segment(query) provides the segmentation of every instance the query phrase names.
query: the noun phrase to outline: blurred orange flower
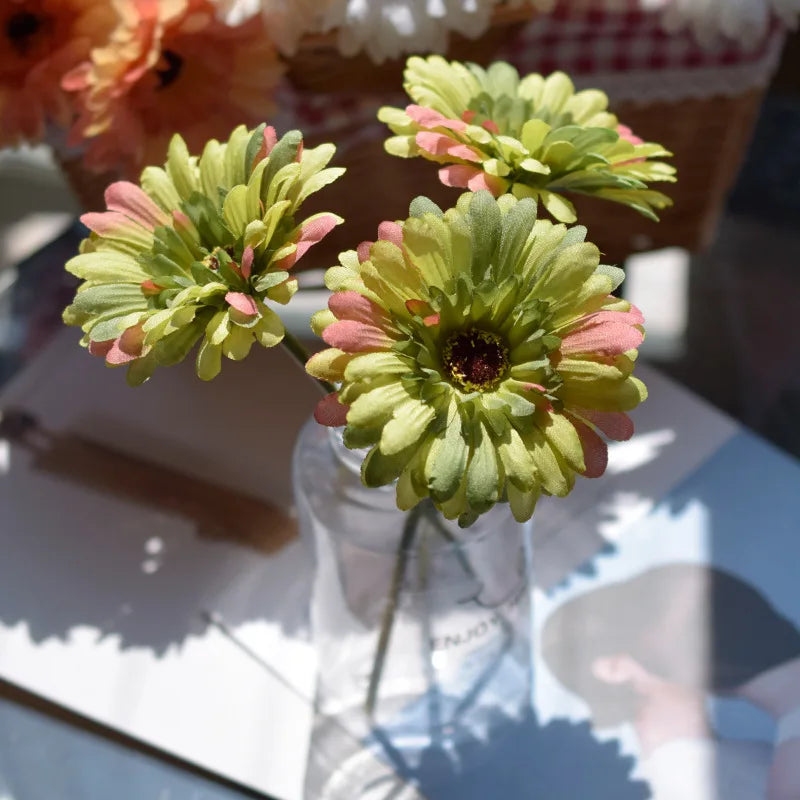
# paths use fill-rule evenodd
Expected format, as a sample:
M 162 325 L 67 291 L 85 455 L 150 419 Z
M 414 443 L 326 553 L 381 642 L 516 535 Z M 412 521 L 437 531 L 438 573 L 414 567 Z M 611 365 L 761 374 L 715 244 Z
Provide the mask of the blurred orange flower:
M 85 166 L 96 171 L 113 170 L 123 175 L 136 176 L 145 164 L 162 161 L 170 138 L 179 131 L 191 151 L 200 151 L 210 138 L 224 138 L 236 124 L 255 125 L 273 111 L 272 94 L 283 68 L 259 16 L 235 26 L 226 25 L 215 17 L 216 5 L 208 0 L 114 0 L 121 21 L 106 46 L 92 51 L 91 60 L 65 76 L 63 87 L 76 93 L 81 115 L 71 130 L 70 144 L 86 143 Z
M 71 123 L 70 99 L 62 90 L 60 84 L 63 74 L 88 57 L 91 48 L 104 42 L 116 23 L 116 15 L 108 0 L 0 0 L 0 146 L 42 139 L 48 118 L 63 126 Z

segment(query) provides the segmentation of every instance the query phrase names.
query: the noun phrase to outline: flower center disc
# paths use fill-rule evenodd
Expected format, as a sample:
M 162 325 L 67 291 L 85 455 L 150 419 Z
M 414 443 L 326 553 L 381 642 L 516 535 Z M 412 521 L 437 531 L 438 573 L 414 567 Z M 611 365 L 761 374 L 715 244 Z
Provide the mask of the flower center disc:
M 32 41 L 43 25 L 43 20 L 35 14 L 28 11 L 18 11 L 7 20 L 5 27 L 6 36 L 10 41 L 15 50 L 19 53 L 23 55 L 29 50 Z
M 443 354 L 444 365 L 454 384 L 467 391 L 488 391 L 494 388 L 507 372 L 509 364 L 507 347 L 501 338 L 495 334 L 478 329 L 471 329 L 452 334 L 445 343 Z

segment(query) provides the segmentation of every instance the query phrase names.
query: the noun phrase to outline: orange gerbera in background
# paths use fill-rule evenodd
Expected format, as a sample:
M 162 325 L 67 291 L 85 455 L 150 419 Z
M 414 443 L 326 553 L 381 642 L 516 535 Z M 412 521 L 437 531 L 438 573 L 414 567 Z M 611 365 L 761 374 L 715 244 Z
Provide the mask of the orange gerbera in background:
M 201 150 L 209 138 L 224 138 L 233 124 L 255 125 L 273 111 L 272 93 L 283 69 L 259 16 L 232 27 L 216 18 L 217 6 L 209 0 L 115 0 L 120 21 L 107 46 L 92 51 L 91 60 L 65 76 L 63 87 L 75 92 L 80 115 L 71 132 L 71 144 L 86 143 L 85 166 L 96 171 L 113 170 L 121 175 L 136 176 L 144 165 L 162 160 L 172 134 L 180 132 L 192 152 Z
M 87 58 L 92 48 L 105 42 L 116 21 L 116 14 L 108 0 L 0 0 L 0 146 L 19 144 L 22 140 L 36 141 L 42 138 L 48 119 L 60 125 L 68 125 L 72 117 L 70 100 L 61 88 L 61 79 L 65 73 Z

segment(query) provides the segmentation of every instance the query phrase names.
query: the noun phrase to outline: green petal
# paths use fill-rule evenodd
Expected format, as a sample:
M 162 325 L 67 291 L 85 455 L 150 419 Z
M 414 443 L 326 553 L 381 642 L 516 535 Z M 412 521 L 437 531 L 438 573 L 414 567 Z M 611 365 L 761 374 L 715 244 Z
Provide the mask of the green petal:
M 426 460 L 424 471 L 431 496 L 438 502 L 446 501 L 455 495 L 466 473 L 469 450 L 462 434 L 461 418 L 458 409 L 458 404 L 453 400 L 448 411 L 447 423 L 444 428 L 433 441 Z
M 198 353 L 196 365 L 196 370 L 199 377 L 203 380 L 207 381 L 211 380 L 218 375 L 221 369 L 221 360 L 222 348 L 218 345 L 212 345 L 206 338 L 203 342 Z
M 231 328 L 229 335 L 222 344 L 222 352 L 228 358 L 236 361 L 244 359 L 248 354 L 255 340 L 253 331 L 236 325 Z
M 469 506 L 473 509 L 480 512 L 488 511 L 498 500 L 501 488 L 499 484 L 500 480 L 497 461 L 497 455 L 491 438 L 485 426 L 481 421 L 473 430 L 473 444 L 472 453 L 467 470 L 466 496 Z
M 416 400 L 410 400 L 394 408 L 392 419 L 384 426 L 380 442 L 380 449 L 386 455 L 394 455 L 417 443 L 425 433 L 436 415 L 431 407 Z

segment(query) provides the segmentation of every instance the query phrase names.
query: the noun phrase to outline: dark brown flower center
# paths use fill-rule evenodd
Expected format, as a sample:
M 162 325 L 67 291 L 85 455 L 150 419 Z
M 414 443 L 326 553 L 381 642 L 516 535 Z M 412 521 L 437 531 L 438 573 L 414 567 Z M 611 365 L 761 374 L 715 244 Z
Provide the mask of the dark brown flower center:
M 473 328 L 452 334 L 445 343 L 443 354 L 444 365 L 453 383 L 466 391 L 488 391 L 494 388 L 505 375 L 509 367 L 508 348 L 499 335 L 486 331 Z
M 19 11 L 6 20 L 5 31 L 6 35 L 12 46 L 19 54 L 24 55 L 30 47 L 34 38 L 43 26 L 43 18 L 29 11 Z
M 184 61 L 183 57 L 168 49 L 163 51 L 162 58 L 165 64 L 162 68 L 156 70 L 159 81 L 159 89 L 165 88 L 175 82 L 181 73 Z

